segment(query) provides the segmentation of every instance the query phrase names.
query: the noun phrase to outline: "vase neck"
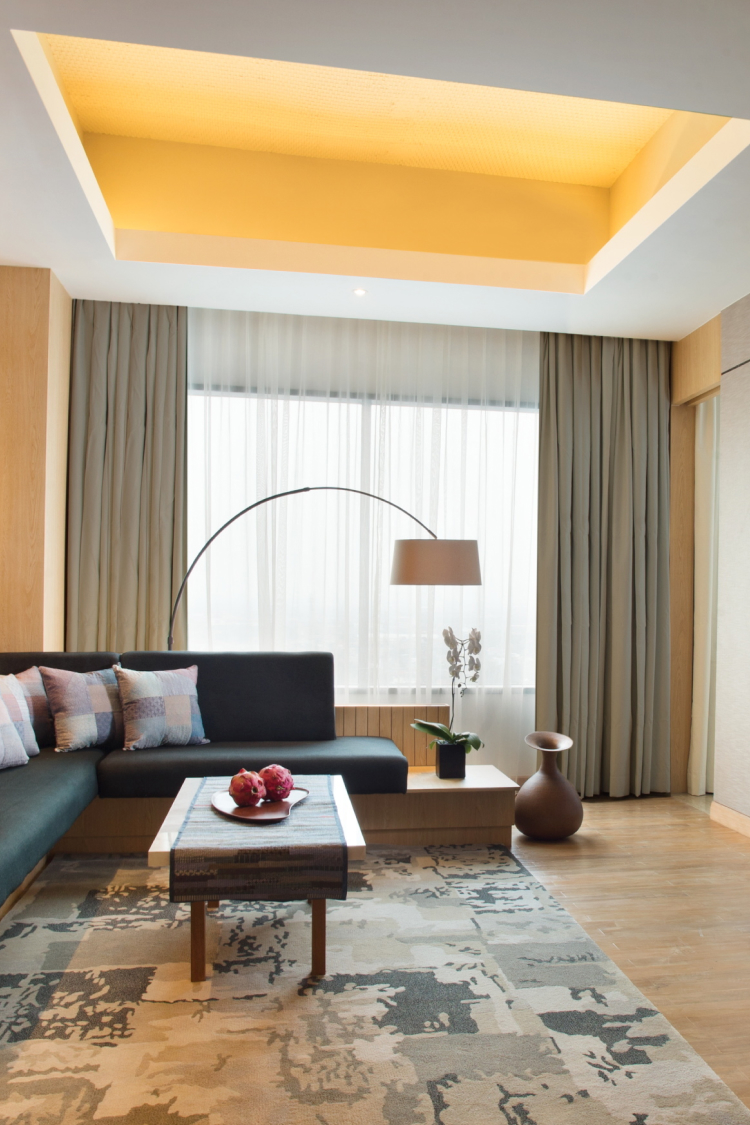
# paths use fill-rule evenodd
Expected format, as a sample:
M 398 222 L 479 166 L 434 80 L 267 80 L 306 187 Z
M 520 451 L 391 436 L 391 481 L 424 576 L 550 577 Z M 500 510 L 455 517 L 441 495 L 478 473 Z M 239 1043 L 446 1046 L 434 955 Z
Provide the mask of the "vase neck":
M 558 772 L 558 757 L 561 751 L 555 750 L 541 750 L 542 758 L 542 763 L 540 767 L 540 772 L 550 774 L 554 774 Z

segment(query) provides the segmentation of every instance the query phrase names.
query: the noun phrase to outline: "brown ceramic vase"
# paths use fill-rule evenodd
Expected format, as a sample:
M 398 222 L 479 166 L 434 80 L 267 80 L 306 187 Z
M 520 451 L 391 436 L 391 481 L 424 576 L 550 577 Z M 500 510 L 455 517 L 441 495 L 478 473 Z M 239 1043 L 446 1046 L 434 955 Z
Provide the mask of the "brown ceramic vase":
M 570 738 L 559 733 L 542 731 L 529 734 L 525 740 L 527 744 L 542 752 L 543 758 L 541 767 L 518 791 L 515 802 L 515 826 L 524 834 L 534 839 L 547 840 L 559 840 L 571 836 L 580 828 L 583 818 L 583 808 L 581 800 L 574 786 L 560 772 L 557 762 L 559 752 L 570 748 L 574 744 Z

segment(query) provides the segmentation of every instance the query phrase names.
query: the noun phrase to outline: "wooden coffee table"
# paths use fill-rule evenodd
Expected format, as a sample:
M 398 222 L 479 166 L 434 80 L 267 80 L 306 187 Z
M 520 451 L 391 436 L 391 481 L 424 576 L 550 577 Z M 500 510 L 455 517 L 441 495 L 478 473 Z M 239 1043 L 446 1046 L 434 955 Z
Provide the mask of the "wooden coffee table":
M 170 866 L 172 851 L 193 805 L 194 799 L 205 779 L 191 778 L 185 780 L 148 852 L 148 863 L 150 867 Z M 353 807 L 341 776 L 333 776 L 332 781 L 332 794 L 345 842 L 349 861 L 365 859 L 366 846 Z M 206 908 L 210 911 L 218 908 L 218 900 L 209 898 L 202 901 L 191 901 L 191 982 L 204 981 L 206 976 L 206 955 L 205 922 Z M 309 898 L 312 912 L 312 976 L 323 976 L 326 971 L 326 898 Z M 236 823 L 216 813 L 216 834 L 211 843 L 212 849 L 221 849 L 223 837 L 227 836 L 226 825 Z M 247 833 L 247 846 L 252 847 L 252 833 L 257 830 L 252 825 L 243 825 L 243 831 Z M 228 787 L 228 776 L 225 780 Z

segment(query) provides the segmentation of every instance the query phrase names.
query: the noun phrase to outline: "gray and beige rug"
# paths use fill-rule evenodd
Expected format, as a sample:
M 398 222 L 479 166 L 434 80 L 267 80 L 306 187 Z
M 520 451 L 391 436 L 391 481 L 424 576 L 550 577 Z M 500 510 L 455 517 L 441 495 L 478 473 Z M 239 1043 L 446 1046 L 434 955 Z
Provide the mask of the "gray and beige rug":
M 129 858 L 57 858 L 16 909 L 0 923 L 0 1122 L 4 1125 L 362 1125 L 725 1125 L 750 1124 L 750 1113 L 537 881 L 510 854 L 499 848 L 379 849 L 357 868 L 348 900 L 329 904 L 328 977 L 309 981 L 309 909 L 303 904 L 225 904 L 207 926 L 214 974 L 202 985 L 188 981 L 189 910 L 168 900 L 166 873 Z

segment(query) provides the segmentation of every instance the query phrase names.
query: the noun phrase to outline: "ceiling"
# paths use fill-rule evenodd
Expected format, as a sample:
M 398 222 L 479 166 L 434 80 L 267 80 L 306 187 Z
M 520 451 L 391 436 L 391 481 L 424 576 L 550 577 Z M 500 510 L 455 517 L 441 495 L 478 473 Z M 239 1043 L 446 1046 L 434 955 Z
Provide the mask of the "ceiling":
M 679 338 L 750 291 L 750 159 L 742 127 L 750 117 L 750 9 L 742 2 L 678 3 L 489 0 L 382 2 L 319 0 L 314 21 L 304 0 L 256 0 L 252 7 L 225 0 L 207 6 L 194 0 L 130 0 L 1 0 L 0 92 L 5 110 L 0 126 L 0 259 L 7 264 L 51 266 L 74 296 L 345 316 Z M 339 177 L 333 211 L 347 212 L 348 242 L 333 226 L 320 244 L 313 228 L 240 233 L 190 230 L 167 223 L 120 227 L 129 237 L 108 242 L 106 220 L 73 162 L 11 35 L 12 29 L 50 36 L 46 43 L 90 166 L 103 183 L 106 169 L 153 166 L 154 152 L 178 154 L 207 176 L 203 147 L 237 153 L 249 177 L 261 166 L 292 183 L 297 170 L 359 175 L 365 166 L 381 179 L 342 193 Z M 439 186 L 455 211 L 480 215 L 489 182 L 504 192 L 502 208 L 487 202 L 490 220 L 501 210 L 508 229 L 494 230 L 490 255 L 477 252 L 466 219 L 448 247 L 425 236 L 421 245 L 390 245 L 387 229 L 380 242 L 355 212 L 374 185 L 415 191 L 415 214 Z M 603 224 L 601 202 L 659 133 L 700 113 L 738 122 L 708 124 L 700 141 L 651 183 L 638 211 L 613 224 L 611 203 L 600 249 L 591 256 L 593 222 Z M 542 280 L 531 242 L 509 258 L 516 234 L 509 183 L 530 180 L 545 215 L 567 206 L 555 239 L 570 239 L 580 218 L 580 249 L 544 250 L 555 270 Z M 148 220 L 150 203 L 134 193 L 126 204 Z M 599 254 L 599 266 L 574 284 L 568 267 L 585 268 Z M 585 222 L 571 194 L 588 191 Z M 432 226 L 443 239 L 446 225 L 437 214 Z

